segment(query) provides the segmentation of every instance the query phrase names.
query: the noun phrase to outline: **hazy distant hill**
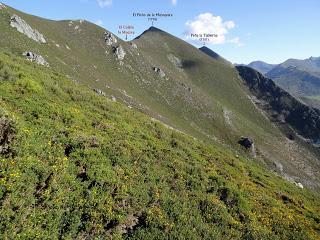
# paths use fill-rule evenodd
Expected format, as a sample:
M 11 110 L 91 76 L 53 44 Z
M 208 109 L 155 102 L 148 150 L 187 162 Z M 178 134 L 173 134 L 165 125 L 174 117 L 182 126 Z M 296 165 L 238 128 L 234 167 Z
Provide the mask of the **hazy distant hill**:
M 271 78 L 279 85 L 294 95 L 314 106 L 317 106 L 320 102 L 320 58 L 312 57 L 304 60 L 290 59 L 274 68 L 265 75 Z
M 247 65 L 248 66 L 264 74 L 268 73 L 270 71 L 275 67 L 278 65 L 274 64 L 269 64 L 265 62 L 261 61 L 254 61 Z
M 293 59 L 289 59 L 283 63 L 274 65 L 266 63 L 262 61 L 255 61 L 247 65 L 248 66 L 264 74 L 268 77 L 272 79 L 280 86 L 295 96 L 308 105 L 313 107 L 320 108 L 320 57 L 311 57 L 305 60 Z

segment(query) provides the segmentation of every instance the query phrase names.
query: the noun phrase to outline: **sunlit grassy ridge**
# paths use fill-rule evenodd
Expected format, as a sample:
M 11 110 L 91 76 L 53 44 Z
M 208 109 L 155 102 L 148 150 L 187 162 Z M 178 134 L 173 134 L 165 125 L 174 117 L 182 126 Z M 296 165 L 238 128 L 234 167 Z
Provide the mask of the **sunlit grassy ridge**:
M 0 239 L 82 239 L 86 237 L 90 239 L 107 239 L 112 236 L 117 239 L 218 239 L 319 239 L 320 235 L 319 197 L 284 181 L 246 159 L 236 157 L 231 151 L 203 143 L 187 136 L 168 129 L 144 115 L 98 95 L 85 87 L 74 83 L 62 75 L 45 68 L 36 66 L 9 54 L 0 53 L 0 101 L 1 115 L 11 119 L 16 136 L 10 153 L 0 158 Z

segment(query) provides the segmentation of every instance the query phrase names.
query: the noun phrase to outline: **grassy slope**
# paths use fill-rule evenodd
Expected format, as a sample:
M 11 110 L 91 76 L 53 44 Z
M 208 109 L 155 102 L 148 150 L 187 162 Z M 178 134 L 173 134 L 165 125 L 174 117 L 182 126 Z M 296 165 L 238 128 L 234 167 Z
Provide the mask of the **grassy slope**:
M 246 159 L 236 157 L 226 149 L 204 144 L 189 137 L 168 129 L 153 121 L 148 117 L 98 95 L 85 87 L 72 82 L 64 76 L 45 68 L 36 66 L 12 55 L 0 52 L 0 102 L 1 114 L 13 119 L 16 137 L 12 150 L 12 156 L 0 156 L 0 238 L 5 239 L 22 239 L 95 238 L 112 235 L 118 239 L 161 239 L 165 238 L 178 239 L 215 239 L 219 238 L 230 239 L 320 239 L 319 215 L 320 206 L 317 196 L 284 181 Z M 127 223 L 133 214 L 139 216 L 139 225 L 127 234 L 122 235 L 116 232 L 118 224 Z
M 143 58 L 138 56 L 136 51 L 130 47 L 128 43 L 118 40 L 127 53 L 125 62 L 125 66 L 120 67 L 112 53 L 112 49 L 104 44 L 103 38 L 105 30 L 97 26 L 87 22 L 80 23 L 79 21 L 74 21 L 72 26 L 69 26 L 69 21 L 54 22 L 21 13 L 13 9 L 9 8 L 8 13 L 4 11 L 0 15 L 2 18 L 0 22 L 1 28 L 5 34 L 0 40 L 0 44 L 2 48 L 8 48 L 11 50 L 14 46 L 16 54 L 20 54 L 28 49 L 30 49 L 45 56 L 49 62 L 51 66 L 66 74 L 76 81 L 88 84 L 91 88 L 100 88 L 108 94 L 124 100 L 129 104 L 141 109 L 156 118 L 162 116 L 162 120 L 175 127 L 186 131 L 186 123 L 179 123 L 180 118 L 174 110 L 167 107 L 159 94 L 154 91 L 150 85 L 151 81 L 155 78 L 159 80 L 152 71 L 152 67 L 143 61 Z M 41 32 L 49 39 L 49 43 L 40 45 L 18 33 L 7 24 L 11 13 L 16 13 Z M 192 131 L 193 135 L 202 138 L 205 136 L 197 131 Z M 134 99 L 125 97 L 122 93 L 124 89 L 129 96 L 134 96 Z M 75 26 L 79 26 L 81 31 L 73 29 Z M 57 42 L 60 46 L 60 48 L 55 47 Z M 66 45 L 70 47 L 70 51 L 66 49 Z M 106 56 L 105 51 L 109 52 Z
M 198 126 L 209 135 L 218 137 L 218 139 L 222 139 L 233 147 L 241 135 L 253 137 L 258 148 L 258 157 L 264 159 L 269 166 L 272 167 L 273 161 L 282 163 L 286 172 L 290 175 L 299 178 L 307 185 L 317 188 L 316 184 L 314 185 L 310 182 L 318 182 L 320 178 L 319 172 L 314 171 L 311 169 L 319 169 L 318 157 L 297 143 L 289 142 L 277 128 L 255 107 L 247 96 L 249 95 L 243 87 L 235 69 L 218 61 L 213 59 L 192 46 L 183 41 L 160 30 L 152 29 L 143 34 L 140 38 L 135 41 L 143 55 L 150 62 L 154 65 L 160 67 L 169 74 L 171 79 L 175 79 L 176 82 L 182 82 L 193 89 L 196 94 L 201 99 L 196 99 L 187 105 L 181 100 L 174 103 L 177 107 L 175 111 L 179 111 L 187 106 L 187 111 L 179 114 L 188 122 Z M 174 65 L 168 61 L 168 54 L 174 54 L 182 60 L 188 63 L 190 67 L 184 69 L 183 74 L 179 73 Z M 200 105 L 202 111 L 212 113 L 214 117 L 211 121 L 205 117 L 200 113 L 194 113 L 197 105 Z M 229 121 L 227 121 L 223 112 L 226 110 L 229 114 Z M 162 92 L 162 96 L 170 95 L 170 93 Z M 309 172 L 305 176 L 301 169 Z M 172 88 L 166 88 L 170 91 Z
M 287 141 L 280 131 L 261 114 L 248 99 L 246 90 L 240 83 L 235 69 L 212 59 L 197 49 L 166 33 L 148 32 L 137 41 L 138 50 L 131 48 L 129 43 L 118 40 L 127 53 L 123 66 L 120 66 L 112 53 L 112 49 L 104 44 L 103 35 L 105 30 L 93 24 L 87 22 L 73 21 L 71 25 L 69 21 L 50 21 L 25 14 L 12 9 L 0 10 L 0 26 L 2 33 L 0 40 L 0 47 L 14 52 L 18 55 L 27 50 L 42 54 L 49 62 L 51 67 L 67 75 L 72 79 L 85 84 L 93 88 L 98 88 L 123 100 L 126 104 L 131 105 L 173 127 L 200 139 L 212 142 L 217 139 L 224 144 L 240 151 L 237 141 L 242 135 L 254 138 L 258 151 L 258 158 L 266 161 L 269 166 L 273 168 L 275 162 L 281 162 L 284 166 L 286 173 L 305 185 L 316 188 L 320 178 L 316 161 L 317 157 L 299 144 Z M 47 37 L 48 44 L 39 44 L 27 38 L 8 25 L 11 13 L 16 13 Z M 166 56 L 171 53 L 185 61 L 185 67 L 182 72 L 171 64 Z M 164 68 L 169 80 L 162 79 L 153 72 L 152 66 Z M 188 91 L 182 84 L 191 88 L 192 92 Z M 227 120 L 225 114 L 229 115 Z

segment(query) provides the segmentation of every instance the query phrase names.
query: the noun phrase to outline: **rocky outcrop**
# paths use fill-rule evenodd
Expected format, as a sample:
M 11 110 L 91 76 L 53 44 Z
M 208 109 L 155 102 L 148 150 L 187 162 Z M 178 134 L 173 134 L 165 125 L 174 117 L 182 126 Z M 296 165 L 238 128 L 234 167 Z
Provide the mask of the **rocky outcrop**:
M 6 7 L 4 4 L 0 3 L 0 10 L 7 8 Z
M 289 129 L 294 129 L 299 135 L 315 144 L 319 143 L 320 137 L 320 110 L 307 106 L 295 98 L 287 92 L 275 84 L 272 80 L 265 77 L 262 74 L 251 68 L 243 66 L 236 66 L 237 69 L 241 77 L 253 96 L 258 100 L 257 103 L 268 115 L 270 119 Z
M 19 32 L 24 34 L 31 39 L 32 39 L 37 42 L 42 43 L 46 43 L 46 41 L 43 35 L 29 25 L 21 18 L 17 15 L 13 14 L 11 18 L 11 22 L 10 23 L 11 27 L 16 28 Z
M 253 157 L 256 157 L 256 153 L 254 141 L 251 138 L 247 137 L 241 137 L 239 141 L 238 140 L 238 144 L 239 144 L 248 151 L 250 151 Z
M 105 42 L 107 46 L 112 46 L 117 43 L 117 39 L 112 33 L 106 32 L 105 33 Z
M 121 223 L 119 221 L 115 220 L 111 221 L 107 224 L 105 225 L 105 229 L 107 229 L 107 233 L 110 234 L 113 232 L 115 233 L 115 232 L 120 234 L 122 235 L 127 234 L 133 231 L 138 228 L 146 225 L 146 218 L 145 213 L 138 213 L 136 214 L 131 214 L 127 216 L 125 220 Z
M 254 145 L 254 141 L 251 139 L 247 137 L 241 137 L 239 141 L 237 142 L 246 149 L 251 149 Z
M 283 173 L 284 169 L 283 165 L 279 162 L 277 161 L 273 163 L 274 166 L 276 170 L 280 172 L 281 173 Z
M 160 77 L 164 78 L 166 76 L 165 72 L 161 69 L 157 67 L 154 67 L 153 69 L 155 73 L 157 73 Z
M 294 184 L 298 187 L 302 189 L 304 188 L 303 184 L 299 182 L 295 182 Z
M 113 47 L 113 52 L 116 56 L 118 60 L 122 61 L 125 57 L 126 53 L 121 45 L 119 46 Z
M 130 43 L 130 44 L 133 49 L 137 49 L 138 47 L 135 43 L 131 42 Z
M 6 154 L 10 152 L 10 145 L 12 142 L 15 136 L 15 132 L 12 125 L 12 121 L 9 119 L 5 117 L 0 117 L 0 154 Z
M 183 68 L 183 65 L 181 60 L 177 57 L 172 54 L 170 54 L 168 55 L 168 59 L 175 67 L 179 68 Z
M 48 62 L 40 55 L 38 55 L 32 52 L 24 52 L 23 54 L 27 59 L 28 60 L 32 62 L 34 62 L 40 65 L 47 66 L 49 66 Z
M 106 93 L 104 92 L 100 89 L 94 89 L 95 92 L 100 95 L 105 96 L 106 96 Z

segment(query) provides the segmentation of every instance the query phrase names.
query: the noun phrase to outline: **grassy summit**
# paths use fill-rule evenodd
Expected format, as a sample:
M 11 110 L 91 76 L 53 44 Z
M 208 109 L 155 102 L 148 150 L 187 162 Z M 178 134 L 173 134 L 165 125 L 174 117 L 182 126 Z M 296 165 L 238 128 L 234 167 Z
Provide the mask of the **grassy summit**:
M 319 196 L 311 193 L 285 181 L 260 167 L 250 160 L 236 156 L 232 151 L 213 145 L 209 145 L 167 128 L 146 116 L 119 103 L 115 103 L 87 88 L 48 68 L 37 66 L 11 54 L 0 52 L 0 100 L 1 118 L 11 119 L 10 127 L 15 137 L 8 151 L 0 156 L 0 239 L 107 239 L 111 236 L 115 239 L 250 239 L 319 239 L 320 233 Z

